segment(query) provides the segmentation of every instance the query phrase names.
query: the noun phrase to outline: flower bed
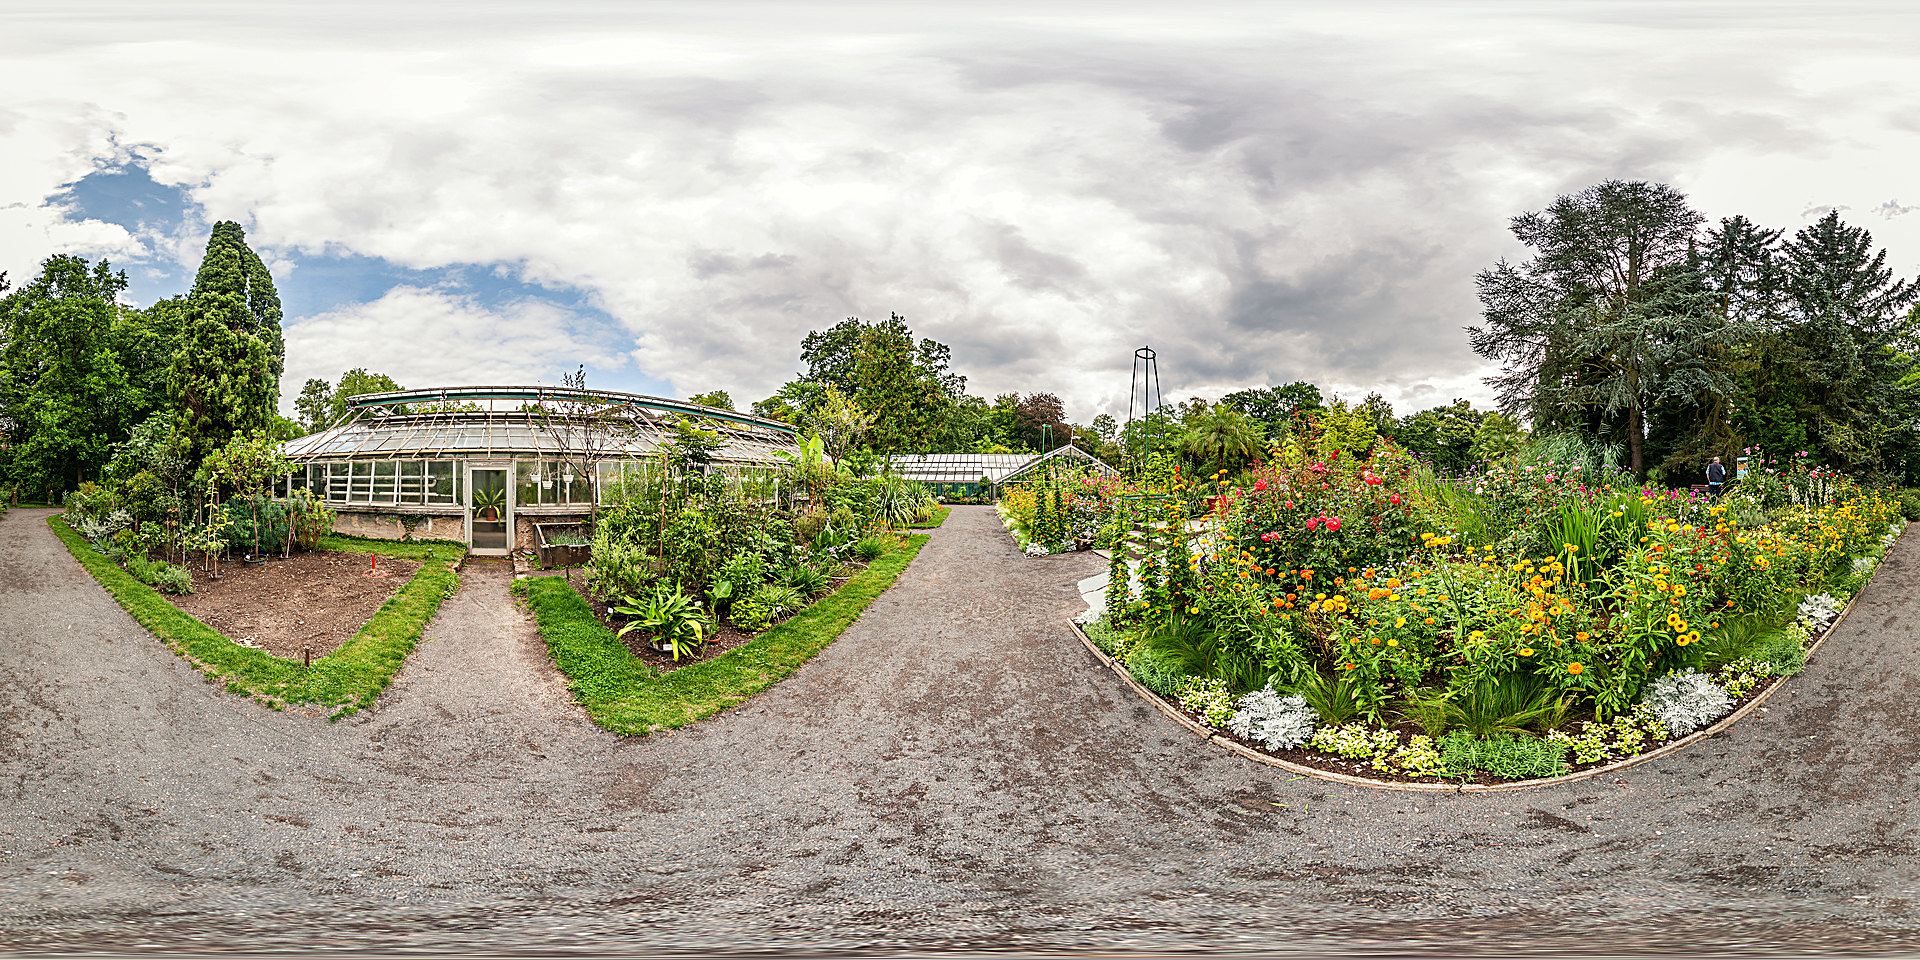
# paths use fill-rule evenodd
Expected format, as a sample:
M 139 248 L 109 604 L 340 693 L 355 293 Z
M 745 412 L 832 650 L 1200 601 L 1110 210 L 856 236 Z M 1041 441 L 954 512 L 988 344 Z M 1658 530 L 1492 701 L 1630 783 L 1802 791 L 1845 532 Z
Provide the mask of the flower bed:
M 1711 723 L 1803 664 L 1808 647 L 1867 580 L 1900 529 L 1896 502 L 1829 473 L 1817 494 L 1774 506 L 1736 494 L 1717 504 L 1689 493 L 1627 487 L 1591 462 L 1509 463 L 1460 482 L 1436 480 L 1384 441 L 1365 458 L 1301 445 L 1252 473 L 1247 484 L 1218 490 L 1200 524 L 1189 524 L 1182 496 L 1168 497 L 1165 548 L 1132 571 L 1115 566 L 1113 592 L 1088 637 L 1142 685 L 1204 725 L 1259 750 L 1309 766 L 1382 779 L 1491 782 L 1551 776 L 1635 756 Z

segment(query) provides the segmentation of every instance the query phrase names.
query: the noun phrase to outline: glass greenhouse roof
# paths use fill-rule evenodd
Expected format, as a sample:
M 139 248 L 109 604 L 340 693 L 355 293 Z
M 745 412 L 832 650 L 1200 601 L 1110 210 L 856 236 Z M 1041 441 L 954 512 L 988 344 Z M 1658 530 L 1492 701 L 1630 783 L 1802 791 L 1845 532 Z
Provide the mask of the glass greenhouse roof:
M 1023 454 L 928 454 L 893 458 L 890 463 L 893 470 L 902 477 L 926 483 L 979 483 L 984 476 L 990 483 L 997 484 L 1017 477 L 1046 461 L 1058 457 L 1068 457 L 1093 463 L 1101 472 L 1110 474 L 1118 472 L 1086 452 L 1068 444 L 1043 455 Z
M 474 387 L 403 391 L 353 398 L 348 418 L 324 431 L 287 442 L 283 454 L 296 463 L 330 459 L 493 458 L 539 458 L 591 446 L 601 459 L 636 459 L 656 454 L 682 417 L 719 434 L 723 445 L 714 453 L 717 461 L 740 463 L 771 462 L 774 452 L 795 450 L 794 428 L 787 424 L 720 409 L 633 394 L 534 387 Z

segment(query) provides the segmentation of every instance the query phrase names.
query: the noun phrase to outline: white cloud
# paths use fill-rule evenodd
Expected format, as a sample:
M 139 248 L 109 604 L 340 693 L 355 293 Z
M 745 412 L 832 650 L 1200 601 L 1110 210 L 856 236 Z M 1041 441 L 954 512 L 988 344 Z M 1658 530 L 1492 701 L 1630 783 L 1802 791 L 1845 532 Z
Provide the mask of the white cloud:
M 1802 202 L 1867 204 L 1898 191 L 1890 160 L 1855 184 L 1828 167 L 1831 157 L 1911 156 L 1913 94 L 1893 81 L 1914 59 L 1889 24 L 1756 14 L 1698 19 L 1666 7 L 1510 8 L 1197 6 L 1175 17 L 1158 8 L 998 7 L 633 7 L 550 8 L 538 23 L 518 21 L 515 7 L 387 5 L 314 14 L 282 7 L 176 22 L 143 6 L 83 31 L 57 17 L 17 22 L 0 83 L 43 98 L 0 108 L 0 265 L 26 265 L 53 246 L 109 251 L 128 238 L 70 233 L 35 203 L 117 142 L 155 145 L 154 177 L 187 186 L 211 219 L 238 218 L 271 254 L 345 250 L 414 267 L 507 263 L 535 282 L 579 288 L 625 327 L 624 343 L 586 342 L 556 316 L 492 315 L 448 291 L 398 290 L 378 302 L 296 322 L 289 331 L 289 366 L 331 378 L 347 366 L 372 365 L 408 384 L 547 375 L 595 351 L 690 392 L 723 387 L 744 400 L 766 395 L 795 370 L 799 337 L 848 315 L 904 314 L 919 334 L 947 341 L 976 392 L 1057 391 L 1077 418 L 1124 410 L 1131 350 L 1146 342 L 1160 349 L 1170 398 L 1305 378 L 1357 395 L 1376 387 L 1401 406 L 1489 396 L 1460 328 L 1477 319 L 1472 274 L 1515 250 L 1505 219 L 1608 176 L 1671 179 L 1714 216 L 1743 212 L 1790 227 Z M 1920 258 L 1920 224 L 1888 221 L 1880 238 Z M 353 344 L 394 344 L 392 329 L 409 330 L 408 348 L 367 361 Z M 1831 68 L 1852 58 L 1877 64 L 1864 78 Z M 515 330 L 563 330 L 545 344 Z
M 522 300 L 489 310 L 470 296 L 444 290 L 398 285 L 376 300 L 293 321 L 286 326 L 287 368 L 282 380 L 283 396 L 296 396 L 308 377 L 334 382 L 342 371 L 358 367 L 386 374 L 410 388 L 554 382 L 553 371 L 580 361 L 607 368 L 620 365 L 619 346 L 595 339 L 565 310 L 536 300 Z

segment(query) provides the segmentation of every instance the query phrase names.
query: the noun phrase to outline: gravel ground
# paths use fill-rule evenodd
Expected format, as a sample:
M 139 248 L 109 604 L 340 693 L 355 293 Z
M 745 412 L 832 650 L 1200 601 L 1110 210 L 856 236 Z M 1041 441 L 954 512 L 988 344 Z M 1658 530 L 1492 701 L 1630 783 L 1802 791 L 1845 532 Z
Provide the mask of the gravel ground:
M 959 507 L 889 594 L 814 662 L 750 703 L 681 732 L 623 741 L 580 720 L 498 572 L 475 564 L 377 709 L 339 722 L 266 710 L 205 682 L 125 616 L 65 553 L 36 510 L 14 510 L 0 526 L 0 950 L 674 951 L 1099 952 L 1914 952 L 1920 949 L 1920 854 L 1909 804 L 1920 778 L 1911 748 L 1920 727 L 1912 615 L 1920 547 L 1905 539 L 1813 666 L 1732 731 L 1611 778 L 1522 793 L 1436 796 L 1379 792 L 1290 777 L 1197 740 L 1137 700 L 1075 641 L 1063 620 L 1081 607 L 1074 582 L 1101 569 L 1093 555 L 1022 558 L 988 508 Z

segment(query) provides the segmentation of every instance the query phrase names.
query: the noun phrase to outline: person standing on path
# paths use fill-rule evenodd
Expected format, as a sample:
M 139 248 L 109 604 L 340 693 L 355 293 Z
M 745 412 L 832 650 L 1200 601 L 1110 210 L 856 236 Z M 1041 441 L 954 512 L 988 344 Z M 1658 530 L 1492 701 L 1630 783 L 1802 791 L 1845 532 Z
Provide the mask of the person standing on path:
M 1708 491 L 1711 499 L 1716 501 L 1721 497 L 1725 475 L 1725 469 L 1719 457 L 1714 457 L 1706 469 Z

